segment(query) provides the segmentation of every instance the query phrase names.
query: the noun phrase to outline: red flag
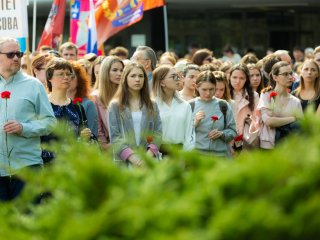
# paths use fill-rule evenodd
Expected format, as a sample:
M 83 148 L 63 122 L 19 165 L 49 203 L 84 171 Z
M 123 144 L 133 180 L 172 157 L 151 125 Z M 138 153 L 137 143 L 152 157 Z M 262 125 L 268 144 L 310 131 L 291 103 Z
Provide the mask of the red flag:
M 105 41 L 120 31 L 130 26 L 135 23 L 139 22 L 143 17 L 143 13 L 144 11 L 164 5 L 164 0 L 123 0 L 118 4 L 119 1 L 115 0 L 99 0 L 96 5 L 96 16 L 97 38 L 99 47 Z
M 43 45 L 47 45 L 57 50 L 59 46 L 59 44 L 61 40 L 64 26 L 64 21 L 66 9 L 66 0 L 54 0 L 43 32 L 40 41 L 38 45 L 38 50 Z

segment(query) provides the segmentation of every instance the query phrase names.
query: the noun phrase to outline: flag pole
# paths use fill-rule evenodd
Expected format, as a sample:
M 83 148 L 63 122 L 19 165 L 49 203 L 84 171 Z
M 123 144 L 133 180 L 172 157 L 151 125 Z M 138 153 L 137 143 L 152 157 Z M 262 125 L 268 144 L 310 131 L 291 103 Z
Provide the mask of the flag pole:
M 33 5 L 33 28 L 32 43 L 32 52 L 36 51 L 35 50 L 36 30 L 36 22 L 37 6 L 37 0 L 34 0 Z
M 168 51 L 169 50 L 169 46 L 168 31 L 167 13 L 167 9 L 166 4 L 163 6 L 163 10 L 164 26 L 165 42 L 165 51 Z
M 30 57 L 29 42 L 29 38 L 27 38 L 29 37 L 25 38 L 26 42 L 26 57 L 27 69 L 27 73 L 30 75 L 32 75 L 31 70 L 31 64 Z

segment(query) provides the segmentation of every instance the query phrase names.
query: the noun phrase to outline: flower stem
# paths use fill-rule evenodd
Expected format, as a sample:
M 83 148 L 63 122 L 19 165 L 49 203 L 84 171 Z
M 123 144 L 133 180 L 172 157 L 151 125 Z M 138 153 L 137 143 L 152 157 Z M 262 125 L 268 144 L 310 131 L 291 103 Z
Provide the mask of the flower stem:
M 6 149 L 8 161 L 9 170 L 10 182 L 11 180 L 11 165 L 9 152 L 8 141 L 8 135 L 9 134 L 5 133 L 5 139 Z M 6 103 L 5 118 L 5 122 L 8 122 L 7 105 L 7 100 L 6 98 Z
M 85 127 L 85 122 L 84 124 L 83 116 L 80 103 L 78 102 L 77 104 L 79 108 L 81 116 L 81 119 L 83 127 Z

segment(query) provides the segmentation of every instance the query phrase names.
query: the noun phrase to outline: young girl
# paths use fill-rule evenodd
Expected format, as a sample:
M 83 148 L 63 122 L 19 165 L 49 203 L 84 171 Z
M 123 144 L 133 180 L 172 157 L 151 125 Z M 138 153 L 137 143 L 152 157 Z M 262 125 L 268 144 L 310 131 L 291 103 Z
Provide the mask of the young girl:
M 195 96 L 195 91 L 196 85 L 195 83 L 198 76 L 200 72 L 200 67 L 194 64 L 190 64 L 186 66 L 183 71 L 184 80 L 184 84 L 183 88 L 179 93 L 181 98 L 184 100 L 188 101 L 194 98 Z
M 234 142 L 234 150 L 241 150 L 243 143 L 240 136 L 243 136 L 244 131 L 245 121 L 247 117 L 253 114 L 259 101 L 259 97 L 257 93 L 252 90 L 250 83 L 249 71 L 246 65 L 242 64 L 237 64 L 231 68 L 230 75 L 230 81 L 229 83 L 231 96 L 234 101 L 234 113 L 236 124 L 238 137 L 236 138 L 241 140 Z
M 227 102 L 214 97 L 216 84 L 215 78 L 212 72 L 208 71 L 205 71 L 200 73 L 196 81 L 196 86 L 199 96 L 189 103 L 194 107 L 194 120 L 196 139 L 195 148 L 203 152 L 221 156 L 225 156 L 229 157 L 231 156 L 228 144 L 237 134 L 235 122 L 231 108 Z
M 301 100 L 302 110 L 306 110 L 307 106 L 310 104 L 314 104 L 314 109 L 318 116 L 319 114 L 320 116 L 320 106 L 319 108 L 320 100 L 320 82 L 319 67 L 315 61 L 313 60 L 307 60 L 303 63 L 302 67 L 300 79 L 300 86 L 294 91 L 294 95 Z
M 250 83 L 252 90 L 256 92 L 260 95 L 261 91 L 264 87 L 262 79 L 262 75 L 260 70 L 256 64 L 251 64 L 253 63 L 247 65 L 247 66 L 249 70 L 250 76 Z
M 285 131 L 294 131 L 296 128 L 294 123 L 303 116 L 302 108 L 299 99 L 288 93 L 287 88 L 291 86 L 293 81 L 293 73 L 290 65 L 287 62 L 281 61 L 273 65 L 270 76 L 270 84 L 267 88 L 262 91 L 261 97 L 257 108 L 261 113 L 262 121 L 268 128 L 267 134 L 261 131 L 260 138 L 260 148 L 267 149 L 272 149 L 275 145 L 277 130 L 280 130 L 281 127 L 287 126 Z M 280 139 L 285 136 L 279 136 Z
M 102 62 L 100 67 L 99 65 L 100 72 L 98 75 L 98 79 L 96 83 L 97 87 L 96 91 L 92 94 L 97 111 L 98 115 L 98 139 L 101 149 L 106 150 L 110 147 L 110 141 L 108 129 L 107 118 L 107 108 L 111 100 L 115 94 L 117 90 L 120 83 L 121 78 L 123 71 L 124 65 L 122 61 L 119 57 L 115 56 L 107 56 Z
M 176 72 L 175 68 L 168 65 L 157 67 L 153 72 L 153 87 L 152 91 L 156 102 L 159 108 L 162 125 L 163 133 L 162 138 L 165 143 L 161 147 L 161 152 L 164 153 L 166 152 L 165 146 L 168 144 L 173 145 L 181 145 L 186 150 L 191 150 L 194 146 L 194 134 L 192 112 L 190 104 L 180 98 L 177 92 L 179 84 L 179 78 Z
M 213 71 L 213 74 L 216 80 L 215 97 L 217 98 L 226 100 L 228 103 L 232 103 L 233 102 L 231 98 L 229 86 L 227 78 L 225 73 L 221 71 Z
M 150 155 L 158 157 L 159 153 L 160 143 L 162 131 L 161 122 L 158 108 L 156 103 L 152 102 L 149 95 L 148 78 L 143 66 L 137 63 L 129 63 L 125 68 L 121 79 L 119 87 L 112 102 L 110 104 L 108 110 L 108 124 L 111 143 L 114 145 L 115 158 L 117 158 L 124 162 L 139 166 L 143 163 L 135 153 L 135 150 L 139 147 L 143 149 Z

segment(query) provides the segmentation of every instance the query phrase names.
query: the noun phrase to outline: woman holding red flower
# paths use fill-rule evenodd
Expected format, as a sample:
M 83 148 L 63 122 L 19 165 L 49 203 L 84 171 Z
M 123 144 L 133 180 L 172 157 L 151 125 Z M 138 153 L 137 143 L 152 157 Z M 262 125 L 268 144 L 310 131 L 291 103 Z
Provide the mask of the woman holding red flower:
M 82 100 L 81 105 L 83 106 L 85 114 L 87 118 L 87 125 L 88 127 L 95 136 L 97 136 L 98 132 L 98 116 L 97 111 L 95 105 L 91 99 L 89 98 L 90 88 L 90 81 L 84 67 L 83 67 L 77 62 L 73 61 L 72 63 L 71 61 L 72 69 L 73 67 L 74 76 L 70 81 L 70 87 L 69 87 L 67 92 L 67 96 L 73 100 L 77 98 L 81 98 Z
M 299 99 L 288 93 L 287 88 L 291 87 L 293 80 L 293 74 L 291 66 L 286 62 L 282 61 L 273 65 L 270 75 L 270 82 L 268 87 L 263 90 L 260 99 L 257 109 L 261 112 L 261 115 L 263 126 L 260 131 L 260 148 L 266 149 L 270 149 L 274 148 L 276 140 L 282 138 L 289 133 L 297 130 L 296 121 L 303 116 L 302 108 Z
M 67 60 L 60 58 L 54 58 L 50 61 L 49 61 L 46 67 L 46 77 L 47 85 L 49 92 L 48 96 L 55 116 L 58 120 L 65 120 L 69 124 L 75 135 L 87 139 L 91 139 L 92 135 L 91 131 L 86 125 L 87 120 L 84 108 L 79 104 L 74 104 L 71 99 L 67 95 L 67 91 L 70 86 L 71 79 L 75 76 L 71 64 Z M 44 162 L 48 162 L 52 160 L 54 156 L 53 153 L 47 151 L 43 151 L 43 158 Z M 48 142 L 55 138 L 54 136 L 50 135 L 48 136 L 44 136 L 41 138 L 42 142 Z
M 244 64 L 236 64 L 231 68 L 230 73 L 230 79 L 229 83 L 231 96 L 234 101 L 233 107 L 234 109 L 234 114 L 237 128 L 238 138 L 234 140 L 242 139 L 241 137 L 244 133 L 245 126 L 245 122 L 247 117 L 253 114 L 259 101 L 259 96 L 252 88 L 250 82 L 250 73 L 248 67 Z M 241 150 L 242 148 L 243 141 L 234 141 L 233 148 L 235 150 Z
M 216 81 L 215 77 L 211 71 L 205 71 L 200 73 L 196 81 L 196 88 L 198 95 L 198 97 L 190 101 L 194 114 L 194 122 L 196 138 L 195 148 L 203 152 L 213 154 L 219 156 L 231 157 L 231 152 L 228 143 L 237 135 L 235 122 L 230 105 L 224 100 L 218 99 L 214 97 L 215 93 Z

